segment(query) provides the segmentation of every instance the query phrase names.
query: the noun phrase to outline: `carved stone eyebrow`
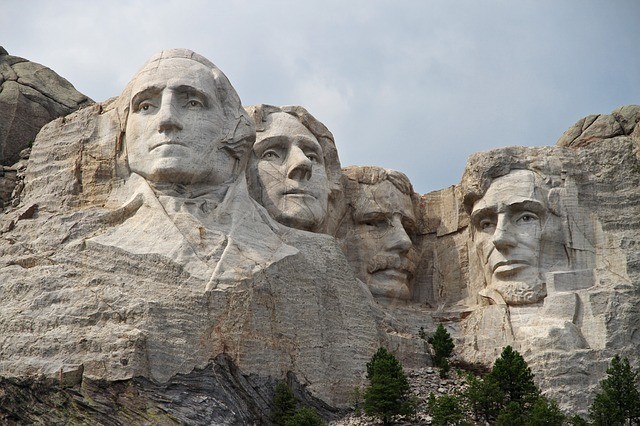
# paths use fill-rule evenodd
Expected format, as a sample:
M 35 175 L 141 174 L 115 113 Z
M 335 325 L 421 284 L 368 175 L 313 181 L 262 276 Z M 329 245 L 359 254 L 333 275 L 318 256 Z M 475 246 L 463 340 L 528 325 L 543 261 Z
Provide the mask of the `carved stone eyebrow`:
M 148 99 L 153 96 L 158 95 L 162 91 L 163 87 L 157 86 L 148 86 L 135 93 L 132 97 L 131 101 L 131 105 L 135 110 L 142 100 Z
M 190 97 L 194 97 L 198 99 L 203 103 L 205 107 L 208 107 L 210 102 L 210 96 L 204 91 L 190 85 L 183 84 L 175 87 L 171 89 L 173 91 L 177 93 L 186 95 Z
M 266 149 L 273 148 L 284 148 L 288 145 L 288 141 L 281 135 L 273 135 L 275 136 L 270 136 L 263 139 L 254 143 L 253 148 L 254 152 L 259 155 L 263 153 Z
M 494 206 L 487 206 L 489 207 L 484 207 L 477 210 L 472 211 L 470 215 L 471 220 L 473 223 L 477 223 L 480 219 L 495 215 L 498 213 L 497 208 Z
M 385 212 L 373 209 L 374 210 L 363 209 L 364 211 L 359 209 L 354 212 L 354 219 L 358 222 L 363 222 L 375 220 L 379 220 L 388 219 L 390 215 Z
M 509 212 L 515 212 L 530 211 L 539 214 L 544 213 L 548 208 L 541 202 L 537 200 L 525 200 L 524 201 L 510 204 L 506 207 Z

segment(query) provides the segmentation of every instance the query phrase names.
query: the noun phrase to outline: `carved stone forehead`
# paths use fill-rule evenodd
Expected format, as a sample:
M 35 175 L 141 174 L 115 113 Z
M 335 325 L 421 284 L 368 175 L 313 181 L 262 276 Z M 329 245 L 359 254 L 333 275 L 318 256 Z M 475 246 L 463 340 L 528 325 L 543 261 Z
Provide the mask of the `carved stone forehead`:
M 355 209 L 354 215 L 357 217 L 370 213 L 384 213 L 389 214 L 396 213 L 400 213 L 405 217 L 414 219 L 413 207 L 411 197 L 403 193 L 388 180 L 385 180 L 379 183 L 371 185 L 367 184 L 360 184 L 358 193 L 352 203 Z
M 215 96 L 216 82 L 212 69 L 197 61 L 186 58 L 163 58 L 163 59 L 149 63 L 136 74 L 133 79 L 133 85 L 132 96 L 136 92 L 149 86 L 191 86 L 213 97 Z
M 494 180 L 489 187 L 485 194 L 473 207 L 473 212 L 487 208 L 493 208 L 498 210 L 503 206 L 507 206 L 526 201 L 536 201 L 544 205 L 547 205 L 545 194 L 545 190 L 534 172 L 527 170 L 515 170 Z
M 302 136 L 306 139 L 317 140 L 313 133 L 309 130 L 295 117 L 290 114 L 283 112 L 277 112 L 268 115 L 264 131 L 258 132 L 257 135 L 257 139 L 261 140 L 269 137 L 281 135 L 292 136 Z

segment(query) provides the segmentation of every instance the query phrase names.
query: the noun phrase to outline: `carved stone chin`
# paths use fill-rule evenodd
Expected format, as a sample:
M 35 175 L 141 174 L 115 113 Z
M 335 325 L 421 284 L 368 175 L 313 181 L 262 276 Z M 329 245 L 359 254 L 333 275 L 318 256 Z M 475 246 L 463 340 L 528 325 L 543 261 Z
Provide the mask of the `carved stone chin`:
M 491 287 L 497 291 L 500 294 L 507 305 L 520 305 L 533 304 L 542 301 L 547 294 L 546 292 L 545 283 L 539 279 L 534 279 L 528 282 L 516 281 L 494 281 Z

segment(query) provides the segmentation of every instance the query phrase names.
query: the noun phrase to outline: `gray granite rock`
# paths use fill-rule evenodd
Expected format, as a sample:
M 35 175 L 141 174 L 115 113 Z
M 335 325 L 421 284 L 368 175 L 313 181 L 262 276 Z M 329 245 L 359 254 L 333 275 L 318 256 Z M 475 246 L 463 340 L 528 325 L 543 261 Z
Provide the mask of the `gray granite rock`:
M 47 67 L 16 56 L 9 55 L 5 49 L 0 49 L 0 164 L 8 166 L 19 160 L 19 152 L 32 144 L 41 127 L 45 124 L 58 117 L 64 116 L 82 107 L 94 103 L 91 99 L 80 93 L 66 80 Z

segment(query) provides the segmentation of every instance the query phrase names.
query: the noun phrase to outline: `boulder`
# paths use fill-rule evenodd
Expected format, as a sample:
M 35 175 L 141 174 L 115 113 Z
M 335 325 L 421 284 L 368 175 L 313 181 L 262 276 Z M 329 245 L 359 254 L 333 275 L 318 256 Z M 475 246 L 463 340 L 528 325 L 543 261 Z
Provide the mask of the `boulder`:
M 9 166 L 18 161 L 20 151 L 31 146 L 42 126 L 56 118 L 64 116 L 82 107 L 94 103 L 91 99 L 76 90 L 69 82 L 47 67 L 10 54 L 0 46 L 0 165 Z

